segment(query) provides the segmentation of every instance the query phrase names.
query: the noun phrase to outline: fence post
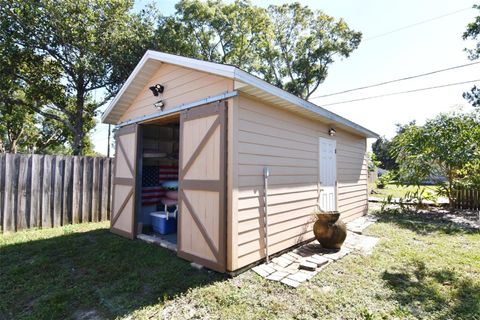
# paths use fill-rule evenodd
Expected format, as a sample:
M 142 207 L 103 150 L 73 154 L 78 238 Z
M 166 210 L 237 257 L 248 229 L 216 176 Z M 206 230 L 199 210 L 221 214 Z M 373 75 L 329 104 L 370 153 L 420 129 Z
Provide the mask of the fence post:
M 62 209 L 63 214 L 62 221 L 63 225 L 71 224 L 72 222 L 73 186 L 73 157 L 64 157 L 64 168 L 63 191 L 63 211 Z
M 4 228 L 4 211 L 5 199 L 4 201 L 5 195 L 5 154 L 0 154 L 0 231 L 3 232 Z
M 99 186 L 99 182 L 101 178 L 100 172 L 100 162 L 98 157 L 94 157 L 96 158 L 93 158 L 92 187 L 92 214 L 91 221 L 97 222 L 101 219 L 99 219 L 100 213 L 100 204 L 101 196 Z

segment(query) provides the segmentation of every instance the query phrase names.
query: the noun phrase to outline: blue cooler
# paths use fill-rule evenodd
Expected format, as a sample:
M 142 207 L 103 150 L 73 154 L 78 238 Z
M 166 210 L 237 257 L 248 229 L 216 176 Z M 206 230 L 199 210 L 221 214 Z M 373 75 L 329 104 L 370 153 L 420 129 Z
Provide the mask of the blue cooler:
M 150 213 L 152 227 L 154 231 L 163 235 L 177 232 L 177 221 L 176 217 L 172 214 L 167 212 L 161 211 L 157 211 L 159 212 L 154 212 Z

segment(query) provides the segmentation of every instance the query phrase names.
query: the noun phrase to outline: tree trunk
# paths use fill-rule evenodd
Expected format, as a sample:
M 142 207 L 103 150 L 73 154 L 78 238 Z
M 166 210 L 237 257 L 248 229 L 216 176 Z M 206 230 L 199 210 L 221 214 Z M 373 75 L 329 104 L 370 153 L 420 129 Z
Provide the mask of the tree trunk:
M 23 126 L 18 132 L 14 132 L 13 130 L 8 129 L 9 148 L 9 152 L 13 154 L 16 154 L 18 149 L 18 142 L 24 130 L 23 131 Z
M 84 150 L 83 142 L 84 134 L 82 128 L 82 120 L 77 119 L 75 125 L 75 129 L 73 133 L 74 134 L 72 146 L 73 155 L 83 155 Z
M 9 152 L 13 154 L 16 154 L 17 152 L 17 144 L 18 140 L 16 139 L 12 139 L 10 143 L 10 148 Z
M 451 169 L 450 169 L 448 173 L 448 183 L 447 192 L 447 196 L 449 200 L 449 206 L 450 210 L 453 210 L 454 206 L 454 202 L 455 200 L 453 194 L 453 173 Z
M 73 155 L 84 155 L 84 137 L 85 135 L 83 126 L 84 122 L 84 107 L 85 101 L 84 94 L 84 90 L 81 85 L 77 86 L 76 102 L 75 119 L 72 119 L 73 127 L 74 127 L 73 134 L 73 142 L 72 147 L 73 151 Z

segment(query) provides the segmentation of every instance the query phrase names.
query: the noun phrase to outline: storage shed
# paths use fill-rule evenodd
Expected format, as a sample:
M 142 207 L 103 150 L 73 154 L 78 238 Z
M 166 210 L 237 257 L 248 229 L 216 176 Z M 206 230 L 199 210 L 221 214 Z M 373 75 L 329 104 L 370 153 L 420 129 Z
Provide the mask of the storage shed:
M 325 211 L 338 210 L 345 222 L 367 213 L 367 182 L 366 139 L 378 137 L 375 133 L 359 125 L 276 87 L 233 66 L 213 63 L 154 51 L 147 51 L 102 117 L 102 121 L 117 126 L 111 231 L 131 239 L 149 237 L 170 243 L 180 257 L 221 272 L 233 272 L 250 265 L 272 254 L 312 239 L 313 212 L 317 204 Z M 265 205 L 265 172 L 268 176 L 268 206 Z M 268 211 L 268 226 L 264 223 Z

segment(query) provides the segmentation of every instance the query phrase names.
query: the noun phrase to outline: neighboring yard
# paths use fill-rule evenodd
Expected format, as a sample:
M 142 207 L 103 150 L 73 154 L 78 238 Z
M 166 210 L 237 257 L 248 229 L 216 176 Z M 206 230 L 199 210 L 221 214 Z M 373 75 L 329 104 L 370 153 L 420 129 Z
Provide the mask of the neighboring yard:
M 409 318 L 434 319 L 456 318 L 461 319 L 480 319 L 480 234 L 477 230 L 463 229 L 434 215 L 428 218 L 423 214 L 390 212 L 381 213 L 379 222 L 367 229 L 367 234 L 382 237 L 372 256 L 365 257 L 353 254 L 326 268 L 317 276 L 296 290 L 275 282 L 267 281 L 250 271 L 231 279 L 212 272 L 196 270 L 164 249 L 138 241 L 130 241 L 109 233 L 107 223 L 88 224 L 45 230 L 21 232 L 0 237 L 0 319 L 29 319 L 72 318 L 81 319 L 127 317 L 145 319 L 165 318 L 262 319 L 353 319 Z
M 394 198 L 404 198 L 407 192 L 413 193 L 417 191 L 419 187 L 412 185 L 404 185 L 388 184 L 382 189 L 377 188 L 375 183 L 369 183 L 369 189 L 370 191 L 369 196 L 383 199 L 388 197 L 390 194 Z M 424 197 L 428 193 L 434 196 L 438 195 L 437 194 L 437 186 L 433 185 L 427 185 L 423 186 L 420 186 L 420 190 L 425 190 Z M 373 189 L 373 193 L 371 192 Z

